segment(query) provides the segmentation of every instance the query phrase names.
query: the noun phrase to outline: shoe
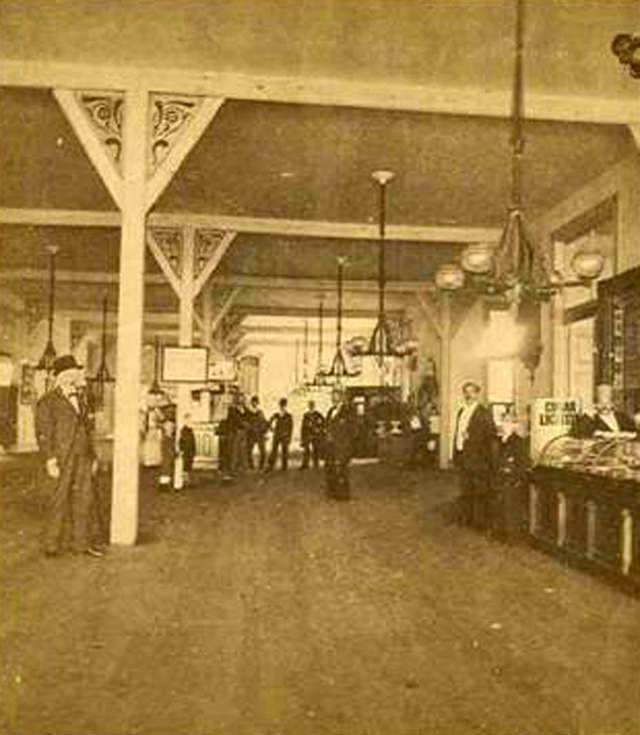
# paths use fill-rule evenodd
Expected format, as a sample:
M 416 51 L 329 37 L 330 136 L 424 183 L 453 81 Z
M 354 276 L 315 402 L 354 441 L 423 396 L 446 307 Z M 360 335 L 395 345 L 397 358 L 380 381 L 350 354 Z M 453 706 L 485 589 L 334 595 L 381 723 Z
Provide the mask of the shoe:
M 101 558 L 105 556 L 105 552 L 102 550 L 94 547 L 90 547 L 84 551 L 85 554 L 96 558 Z

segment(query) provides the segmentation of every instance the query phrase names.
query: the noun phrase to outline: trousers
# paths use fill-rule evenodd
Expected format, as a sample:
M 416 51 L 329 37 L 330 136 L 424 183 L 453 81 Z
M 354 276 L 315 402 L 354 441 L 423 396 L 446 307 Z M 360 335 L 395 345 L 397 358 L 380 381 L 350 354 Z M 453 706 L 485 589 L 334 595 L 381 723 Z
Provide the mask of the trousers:
M 340 500 L 348 500 L 350 496 L 349 459 L 335 456 L 332 452 L 328 452 L 325 458 L 325 466 L 326 488 L 327 496 L 333 499 Z
M 303 444 L 303 453 L 302 468 L 308 468 L 311 459 L 313 461 L 313 465 L 316 469 L 319 467 L 320 459 L 322 452 L 322 442 L 320 438 L 315 438 L 308 441 Z
M 275 465 L 278 453 L 278 449 L 280 448 L 281 454 L 281 465 L 283 470 L 287 470 L 288 464 L 289 442 L 289 438 L 274 436 L 272 446 L 271 453 L 269 459 L 269 468 L 273 469 Z
M 44 536 L 44 548 L 46 552 L 57 553 L 68 545 L 72 551 L 79 552 L 86 550 L 91 544 L 90 514 L 93 498 L 91 467 L 93 460 L 89 457 L 71 454 L 60 468 L 60 476 L 57 480 L 47 477 L 47 517 Z

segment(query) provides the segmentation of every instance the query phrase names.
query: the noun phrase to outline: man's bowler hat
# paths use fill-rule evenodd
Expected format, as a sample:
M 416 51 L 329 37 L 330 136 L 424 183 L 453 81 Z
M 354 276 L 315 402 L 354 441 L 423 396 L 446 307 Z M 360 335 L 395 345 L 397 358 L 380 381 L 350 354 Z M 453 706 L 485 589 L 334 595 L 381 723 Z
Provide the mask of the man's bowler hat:
M 53 363 L 52 370 L 55 377 L 65 371 L 75 369 L 83 369 L 83 366 L 77 363 L 74 356 L 70 354 L 66 354 L 55 359 Z

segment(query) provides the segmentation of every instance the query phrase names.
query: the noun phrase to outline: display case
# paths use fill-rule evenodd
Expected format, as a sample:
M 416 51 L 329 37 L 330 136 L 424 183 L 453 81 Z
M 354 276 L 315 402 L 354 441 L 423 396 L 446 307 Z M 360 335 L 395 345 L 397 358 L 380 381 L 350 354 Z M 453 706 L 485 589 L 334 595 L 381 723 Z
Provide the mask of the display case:
M 532 470 L 529 491 L 529 535 L 536 546 L 566 561 L 601 575 L 636 594 L 640 592 L 640 443 L 634 435 L 616 434 L 603 434 L 590 439 L 577 439 L 567 436 L 558 437 L 549 442 L 540 455 L 538 463 Z
M 590 439 L 579 439 L 568 436 L 559 436 L 549 442 L 543 449 L 538 460 L 539 466 L 559 468 L 612 479 L 631 480 L 640 483 L 640 440 L 636 434 L 618 433 L 603 433 Z

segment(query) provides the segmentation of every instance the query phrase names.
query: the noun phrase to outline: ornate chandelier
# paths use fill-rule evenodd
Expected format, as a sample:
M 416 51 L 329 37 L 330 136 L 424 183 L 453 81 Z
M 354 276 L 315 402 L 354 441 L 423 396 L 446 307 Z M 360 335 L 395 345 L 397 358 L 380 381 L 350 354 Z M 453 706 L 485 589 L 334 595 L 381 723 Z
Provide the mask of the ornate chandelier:
M 471 243 L 462 254 L 460 265 L 452 263 L 441 266 L 436 273 L 436 286 L 443 291 L 456 291 L 466 286 L 489 295 L 502 295 L 507 301 L 516 305 L 519 311 L 527 311 L 526 302 L 538 304 L 549 299 L 552 294 L 571 287 L 589 287 L 591 281 L 601 273 L 605 257 L 590 243 L 576 253 L 571 263 L 576 279 L 567 281 L 552 265 L 548 251 L 530 239 L 525 227 L 522 197 L 522 161 L 525 143 L 523 132 L 524 121 L 523 104 L 523 44 L 524 0 L 516 0 L 515 65 L 511 122 L 511 199 L 504 228 L 498 246 L 482 243 Z

